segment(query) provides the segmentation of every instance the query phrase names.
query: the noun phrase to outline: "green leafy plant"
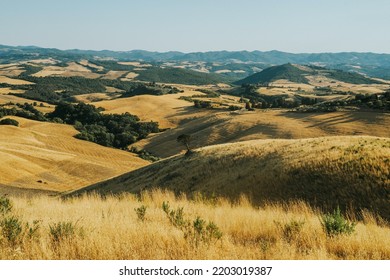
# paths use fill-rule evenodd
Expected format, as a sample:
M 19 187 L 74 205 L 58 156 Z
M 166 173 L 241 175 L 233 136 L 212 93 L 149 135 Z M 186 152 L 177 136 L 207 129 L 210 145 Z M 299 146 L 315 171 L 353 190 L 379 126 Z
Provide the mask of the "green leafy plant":
M 139 220 L 143 222 L 145 219 L 146 211 L 147 207 L 143 205 L 137 208 L 134 208 L 135 213 L 136 213 Z
M 162 207 L 163 210 L 167 215 L 172 225 L 178 228 L 181 228 L 187 225 L 188 223 L 189 222 L 184 219 L 184 209 L 182 208 L 178 208 L 175 210 L 171 210 L 170 207 L 169 202 L 163 202 Z
M 178 208 L 175 210 L 171 210 L 168 202 L 163 202 L 162 206 L 163 210 L 166 214 L 172 225 L 179 229 L 183 232 L 185 238 L 192 246 L 197 247 L 202 243 L 207 245 L 214 241 L 219 240 L 223 235 L 217 225 L 210 221 L 208 223 L 202 219 L 198 216 L 191 224 L 190 220 L 184 218 L 184 208 Z
M 8 242 L 12 244 L 16 244 L 21 237 L 23 228 L 22 223 L 20 219 L 14 216 L 10 216 L 12 217 L 4 217 L 0 222 L 0 228 L 1 234 Z
M 192 240 L 194 241 L 196 246 L 201 242 L 208 244 L 214 240 L 218 240 L 222 237 L 222 233 L 219 229 L 217 225 L 210 221 L 209 223 L 199 217 L 197 217 L 193 222 Z
M 29 239 L 31 239 L 35 238 L 39 236 L 38 234 L 40 227 L 41 221 L 39 220 L 34 220 L 32 224 L 30 224 L 27 222 L 25 226 L 26 230 L 26 234 Z
M 341 212 L 341 211 L 338 206 L 337 208 L 333 213 L 329 213 L 323 216 L 322 215 L 321 221 L 320 219 L 323 228 L 328 236 L 333 237 L 338 235 L 345 234 L 349 235 L 353 233 L 355 229 L 356 224 L 345 219 Z
M 4 215 L 10 212 L 11 212 L 13 205 L 12 207 L 12 203 L 10 199 L 4 196 L 0 196 L 0 214 L 2 214 Z
M 51 239 L 54 243 L 58 243 L 65 240 L 68 240 L 75 237 L 77 233 L 77 231 L 76 224 L 71 222 L 57 222 L 59 223 L 54 223 L 49 225 L 49 231 Z

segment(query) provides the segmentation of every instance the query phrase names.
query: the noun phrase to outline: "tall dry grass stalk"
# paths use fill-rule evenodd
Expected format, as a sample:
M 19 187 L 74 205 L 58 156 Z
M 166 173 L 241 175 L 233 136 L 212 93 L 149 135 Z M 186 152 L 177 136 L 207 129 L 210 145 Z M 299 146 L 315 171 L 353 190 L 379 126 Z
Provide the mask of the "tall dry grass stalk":
M 92 194 L 70 199 L 64 201 L 44 196 L 29 198 L 16 197 L 11 199 L 13 207 L 10 213 L 0 214 L 0 220 L 15 216 L 20 222 L 22 231 L 15 240 L 9 240 L 3 226 L 0 235 L 0 259 L 7 259 L 390 259 L 390 227 L 384 222 L 378 223 L 376 217 L 365 211 L 363 221 L 357 223 L 356 230 L 352 235 L 330 237 L 325 234 L 320 221 L 321 214 L 300 201 L 286 205 L 269 205 L 259 208 L 253 207 L 248 200 L 243 197 L 234 204 L 223 199 L 206 200 L 199 196 L 191 201 L 184 196 L 177 197 L 172 193 L 155 189 L 138 196 L 127 194 L 102 198 Z M 213 221 L 223 234 L 221 238 L 195 244 L 184 237 L 183 230 L 172 225 L 162 209 L 162 202 L 168 202 L 173 210 L 183 206 L 184 218 L 192 222 L 198 217 L 206 221 Z M 144 221 L 138 218 L 135 208 L 147 206 Z M 32 229 L 35 220 L 38 228 L 30 234 L 26 222 Z

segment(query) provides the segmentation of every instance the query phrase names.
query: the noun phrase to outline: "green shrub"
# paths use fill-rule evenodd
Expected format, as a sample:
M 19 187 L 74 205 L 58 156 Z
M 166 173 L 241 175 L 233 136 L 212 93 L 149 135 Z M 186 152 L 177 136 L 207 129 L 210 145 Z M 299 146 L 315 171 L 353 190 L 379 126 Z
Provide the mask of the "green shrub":
M 209 245 L 213 240 L 217 241 L 222 237 L 222 233 L 217 226 L 212 222 L 207 222 L 199 217 L 198 217 L 191 223 L 189 219 L 184 219 L 184 212 L 183 208 L 178 208 L 175 210 L 170 210 L 169 202 L 163 202 L 163 210 L 167 215 L 172 225 L 179 229 L 183 232 L 185 238 L 192 246 L 197 247 L 201 244 Z
M 184 209 L 182 208 L 178 208 L 175 210 L 171 210 L 170 207 L 169 202 L 163 202 L 162 207 L 163 211 L 166 213 L 168 218 L 172 225 L 178 228 L 181 228 L 185 226 L 189 223 L 184 219 Z
M 132 147 L 128 150 L 131 152 L 136 154 L 141 158 L 148 161 L 153 162 L 160 160 L 160 158 L 145 150 L 136 148 L 137 147 Z M 135 143 L 135 140 L 134 141 Z
M 213 108 L 212 103 L 210 101 L 196 100 L 198 99 L 194 100 L 194 107 L 199 108 L 204 108 L 208 109 Z
M 34 220 L 31 226 L 27 221 L 25 228 L 26 228 L 26 234 L 29 239 L 31 239 L 39 237 L 38 230 L 39 232 L 40 226 L 41 221 L 37 220 Z
M 21 237 L 23 228 L 22 226 L 22 222 L 17 217 L 13 216 L 9 217 L 4 217 L 0 222 L 0 226 L 1 234 L 6 240 L 12 244 L 15 244 Z
M 13 119 L 7 118 L 4 119 L 0 121 L 0 125 L 8 125 L 19 126 L 19 122 Z
M 341 234 L 345 234 L 349 235 L 353 233 L 355 229 L 356 224 L 349 221 L 344 218 L 339 208 L 338 208 L 331 214 L 331 213 L 325 214 L 327 215 L 322 216 L 321 221 L 322 226 L 324 230 L 328 236 L 333 237 Z
M 199 246 L 199 243 L 203 242 L 207 244 L 214 240 L 218 240 L 222 237 L 222 233 L 216 225 L 212 222 L 207 223 L 207 222 L 199 217 L 197 217 L 193 222 L 193 231 L 189 231 L 189 233 L 193 235 L 187 236 L 187 238 L 190 237 L 195 244 L 195 246 Z
M 74 223 L 70 222 L 57 222 L 59 223 L 54 223 L 50 225 L 49 226 L 49 231 L 51 239 L 53 243 L 57 243 L 66 240 L 70 239 L 76 236 L 77 231 L 76 230 L 76 226 Z
M 234 111 L 242 109 L 242 107 L 234 105 L 230 105 L 228 109 L 231 111 Z
M 8 213 L 12 210 L 12 203 L 10 199 L 4 196 L 0 196 L 0 214 L 4 215 Z
M 143 205 L 137 208 L 134 208 L 134 210 L 136 213 L 139 220 L 143 222 L 145 219 L 146 211 L 147 207 Z

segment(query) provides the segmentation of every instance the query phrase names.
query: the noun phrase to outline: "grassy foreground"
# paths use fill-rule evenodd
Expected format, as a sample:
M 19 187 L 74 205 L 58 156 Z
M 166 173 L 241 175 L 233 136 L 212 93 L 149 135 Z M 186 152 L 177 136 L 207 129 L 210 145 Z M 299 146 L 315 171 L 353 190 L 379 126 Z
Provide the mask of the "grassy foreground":
M 242 198 L 233 204 L 223 199 L 205 200 L 200 197 L 194 200 L 189 200 L 183 196 L 178 198 L 172 193 L 158 190 L 145 192 L 139 197 L 128 194 L 103 198 L 92 194 L 70 199 L 64 201 L 44 196 L 29 198 L 16 197 L 11 199 L 12 209 L 2 199 L 0 215 L 0 259 L 390 259 L 390 226 L 385 222 L 379 220 L 369 213 L 363 213 L 363 220 L 357 223 L 353 233 L 333 236 L 327 236 L 321 224 L 322 214 L 303 203 L 298 202 L 287 205 L 270 205 L 259 208 L 253 207 L 246 199 Z M 165 213 L 162 207 L 165 201 Z

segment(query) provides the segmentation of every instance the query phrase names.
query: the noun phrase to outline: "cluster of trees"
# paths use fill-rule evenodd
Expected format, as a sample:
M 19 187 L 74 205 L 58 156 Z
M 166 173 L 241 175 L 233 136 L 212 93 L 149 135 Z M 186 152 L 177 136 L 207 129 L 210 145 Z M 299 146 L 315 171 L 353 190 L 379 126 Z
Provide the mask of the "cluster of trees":
M 198 97 L 215 98 L 220 97 L 220 93 L 217 92 L 209 89 L 198 89 L 198 91 L 199 91 L 206 94 L 206 96 L 198 95 L 194 95 L 191 97 Z
M 25 71 L 18 76 L 23 79 L 42 70 L 43 68 L 42 66 L 38 66 L 29 64 L 24 64 L 20 65 Z
M 12 103 L 8 103 L 0 106 L 0 118 L 6 116 L 16 116 L 34 120 L 43 121 L 47 121 L 47 119 L 44 114 L 36 109 L 35 108 L 32 104 L 26 103 L 22 104 L 18 103 L 16 104 Z
M 329 78 L 348 83 L 357 84 L 377 84 L 382 82 L 380 82 L 364 76 L 358 73 L 342 71 L 343 70 L 330 70 L 326 69 L 327 75 Z
M 258 85 L 249 84 L 241 85 L 241 90 L 236 95 L 241 95 L 240 102 L 246 103 L 246 109 L 253 109 L 257 108 L 261 109 L 272 108 L 292 108 L 297 107 L 308 101 L 306 100 L 291 100 L 286 97 L 288 96 L 271 96 L 258 93 Z
M 97 71 L 99 73 L 107 73 L 110 71 L 133 71 L 135 67 L 131 65 L 120 64 L 116 61 L 110 60 L 91 60 L 91 63 L 98 66 L 102 66 L 103 68 L 101 71 Z M 82 66 L 86 67 L 92 71 L 92 72 L 96 72 L 97 68 L 89 67 L 84 65 Z
M 61 101 L 72 101 L 71 97 L 78 94 L 101 92 L 106 92 L 106 81 L 98 79 L 89 79 L 82 77 L 61 77 L 57 76 L 37 77 L 28 76 L 23 78 L 35 84 L 29 85 L 17 86 L 18 89 L 22 89 L 27 91 L 20 96 L 30 99 L 43 101 L 55 104 Z
M 76 104 L 61 102 L 52 113 L 44 114 L 37 110 L 33 105 L 28 103 L 20 104 L 15 104 L 11 103 L 0 105 L 0 118 L 7 116 L 16 116 L 41 121 L 50 121 L 58 123 L 64 123 L 73 125 L 80 133 L 74 137 L 93 142 L 105 146 L 127 150 L 128 146 L 133 143 L 148 136 L 151 133 L 155 133 L 160 132 L 158 122 L 141 122 L 138 117 L 129 113 L 119 114 L 103 114 L 104 108 L 95 108 L 95 106 L 83 103 Z M 138 152 L 139 156 L 150 160 L 158 160 L 158 158 L 143 150 Z M 19 126 L 17 121 L 8 118 L 2 120 L 0 124 Z
M 137 147 L 132 147 L 128 150 L 131 152 L 136 154 L 141 158 L 148 161 L 154 162 L 160 160 L 160 158 L 158 156 L 154 155 L 151 153 L 145 150 L 136 148 Z
M 23 76 L 22 79 L 35 83 L 28 85 L 14 85 L 0 84 L 0 86 L 23 90 L 26 92 L 18 95 L 29 99 L 47 102 L 54 104 L 57 104 L 63 101 L 71 102 L 75 102 L 75 95 L 100 92 L 106 92 L 106 87 L 108 86 L 116 88 L 123 91 L 122 97 L 126 97 L 144 94 L 159 95 L 177 93 L 181 91 L 175 87 L 166 85 L 159 85 L 153 82 L 151 83 L 145 83 L 128 81 L 101 79 L 90 79 L 82 77 L 65 77 L 55 76 L 41 77 Z
M 56 122 L 61 122 L 74 125 L 76 129 L 80 131 L 80 133 L 76 135 L 77 138 L 93 142 L 105 146 L 123 149 L 127 149 L 128 145 L 146 137 L 150 133 L 154 133 L 159 132 L 158 122 L 141 122 L 137 116 L 128 113 L 120 114 L 102 114 L 103 109 L 89 104 L 81 103 L 76 104 L 66 103 L 60 103 L 52 113 L 48 114 L 49 118 Z
M 187 69 L 177 68 L 172 68 L 166 67 L 164 68 L 152 66 L 154 67 L 149 67 L 142 71 L 139 71 L 139 75 L 137 77 L 138 80 L 145 81 L 153 81 L 161 83 L 170 83 L 183 84 L 200 85 L 215 84 L 227 82 L 231 81 L 227 78 L 218 74 L 210 73 L 204 73 Z
M 19 122 L 13 119 L 7 118 L 0 120 L 0 125 L 8 125 L 19 126 Z
M 199 108 L 211 109 L 212 107 L 212 105 L 210 101 L 206 101 L 200 100 L 195 99 L 194 101 L 193 99 L 194 105 L 194 107 Z
M 355 99 L 348 102 L 349 103 L 353 105 L 357 105 L 361 107 L 386 110 L 390 111 L 390 90 L 389 90 L 383 94 L 359 94 L 355 95 Z
M 166 85 L 159 85 L 154 82 L 150 82 L 152 83 L 132 83 L 130 87 L 128 87 L 122 95 L 121 97 L 129 97 L 144 94 L 156 95 L 173 94 L 178 93 L 183 91 L 175 87 Z
M 337 100 L 324 102 L 313 104 L 309 104 L 309 106 L 303 107 L 296 111 L 303 112 L 329 112 L 336 111 L 340 108 L 348 106 L 370 109 L 381 110 L 386 111 L 390 111 L 390 90 L 382 94 L 357 94 L 354 98 L 342 100 Z

